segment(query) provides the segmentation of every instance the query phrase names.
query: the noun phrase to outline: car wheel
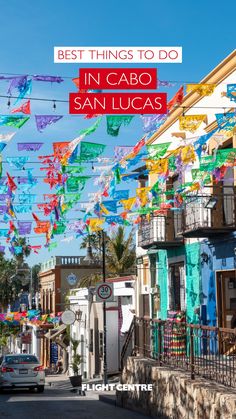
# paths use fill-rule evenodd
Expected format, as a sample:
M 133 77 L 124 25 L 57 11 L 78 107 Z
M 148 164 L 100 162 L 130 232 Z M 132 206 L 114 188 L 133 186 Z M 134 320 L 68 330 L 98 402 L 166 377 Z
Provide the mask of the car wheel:
M 44 385 L 41 385 L 37 387 L 37 391 L 40 393 L 43 393 L 44 391 Z

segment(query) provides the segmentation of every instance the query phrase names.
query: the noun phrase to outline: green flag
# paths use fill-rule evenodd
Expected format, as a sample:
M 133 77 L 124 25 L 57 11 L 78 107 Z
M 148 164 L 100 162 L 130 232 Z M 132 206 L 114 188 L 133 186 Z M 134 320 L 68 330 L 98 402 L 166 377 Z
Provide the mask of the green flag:
M 79 136 L 84 135 L 89 135 L 96 131 L 96 130 L 100 124 L 102 119 L 102 117 L 99 117 L 95 123 L 90 127 L 86 129 L 84 129 L 79 132 Z
M 107 123 L 107 134 L 114 136 L 118 136 L 121 125 L 127 126 L 130 123 L 134 116 L 129 116 L 111 115 L 113 116 L 108 116 L 106 117 Z
M 147 145 L 147 151 L 149 155 L 149 158 L 154 159 L 158 159 L 164 156 L 169 147 L 171 143 L 169 142 L 167 143 L 157 144 L 151 145 Z
M 87 161 L 96 159 L 99 156 L 103 153 L 106 147 L 106 145 L 88 142 L 84 142 L 82 141 L 80 145 L 80 155 L 79 157 L 81 161 Z

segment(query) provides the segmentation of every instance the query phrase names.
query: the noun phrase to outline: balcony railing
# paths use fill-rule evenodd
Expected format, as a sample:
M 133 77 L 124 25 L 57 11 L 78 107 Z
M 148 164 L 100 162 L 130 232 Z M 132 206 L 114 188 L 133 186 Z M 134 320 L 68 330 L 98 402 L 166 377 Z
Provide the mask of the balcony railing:
M 169 366 L 173 369 L 177 369 L 189 372 L 192 380 L 197 376 L 210 380 L 229 387 L 236 388 L 236 329 L 229 329 L 189 324 L 183 322 L 163 321 L 158 319 L 134 318 L 134 323 L 132 326 L 132 336 L 129 336 L 129 341 L 134 342 L 132 352 L 128 346 L 124 346 L 122 353 L 122 365 L 126 363 L 126 358 L 132 354 L 156 360 L 158 365 L 165 366 Z
M 169 216 L 151 216 L 150 221 L 144 218 L 142 220 L 139 226 L 138 237 L 138 246 L 147 249 L 150 247 L 154 247 L 158 249 L 178 246 L 182 244 L 183 240 L 181 233 L 182 222 L 181 213 L 179 212 L 170 212 Z
M 82 265 L 87 263 L 84 261 L 85 256 L 56 256 L 54 257 L 53 257 L 49 260 L 41 264 L 41 272 L 56 268 L 54 267 L 56 266 L 77 266 Z
M 236 218 L 235 214 L 236 206 L 236 195 L 226 194 L 222 195 L 216 195 L 194 196 L 186 198 L 183 213 L 183 223 L 182 232 L 185 237 L 209 237 L 218 234 L 225 234 L 236 230 Z M 214 208 L 210 208 L 212 202 Z

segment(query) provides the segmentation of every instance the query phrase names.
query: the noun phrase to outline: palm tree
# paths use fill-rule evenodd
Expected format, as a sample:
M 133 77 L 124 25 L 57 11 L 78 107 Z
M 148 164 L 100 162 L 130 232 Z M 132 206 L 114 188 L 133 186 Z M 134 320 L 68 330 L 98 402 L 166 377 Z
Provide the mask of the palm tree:
M 91 234 L 89 234 L 83 237 L 80 247 L 81 249 L 85 249 L 86 248 L 90 245 L 92 247 L 94 255 L 97 256 L 100 254 L 102 246 L 102 236 L 101 231 L 98 231 Z M 104 231 L 104 234 L 107 241 L 109 239 L 106 233 Z
M 22 266 L 23 262 L 24 262 L 24 258 L 29 256 L 31 252 L 30 248 L 27 244 L 26 242 L 26 238 L 24 237 L 18 237 L 15 242 L 14 245 L 17 246 L 22 247 L 22 253 L 21 253 L 17 255 L 15 253 L 14 257 L 16 261 L 18 267 Z
M 135 268 L 136 253 L 135 250 L 135 244 L 133 238 L 135 232 L 131 231 L 126 239 L 125 234 L 125 227 L 119 226 L 117 231 L 109 239 L 106 244 L 106 261 L 108 276 L 114 275 L 118 275 L 122 276 L 133 272 Z
M 15 298 L 19 292 L 21 288 L 21 284 L 19 280 L 17 279 L 15 274 L 16 272 L 16 262 L 13 260 L 7 260 L 1 253 L 0 256 L 0 303 L 4 311 L 7 308 L 8 304 L 12 302 Z
M 135 247 L 133 239 L 134 234 L 132 230 L 126 239 L 125 227 L 119 226 L 117 231 L 110 237 L 105 233 L 104 235 L 105 243 L 106 273 L 106 277 L 121 276 L 134 273 L 136 256 Z M 91 245 L 96 260 L 101 260 L 102 243 L 101 232 L 97 232 L 84 237 L 80 247 L 85 248 L 89 245 Z M 88 287 L 96 285 L 96 283 L 102 281 L 102 272 L 100 273 L 92 273 L 83 277 L 80 282 L 79 287 Z
M 40 289 L 40 283 L 38 275 L 40 271 L 41 267 L 40 264 L 35 264 L 37 265 L 32 266 L 32 285 L 34 292 L 34 293 L 39 291 Z

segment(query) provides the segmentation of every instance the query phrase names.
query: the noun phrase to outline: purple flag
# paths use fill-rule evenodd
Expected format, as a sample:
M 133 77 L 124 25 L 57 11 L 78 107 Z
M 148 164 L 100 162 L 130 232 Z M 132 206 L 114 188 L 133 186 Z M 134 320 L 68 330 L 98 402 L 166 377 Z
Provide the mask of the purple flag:
M 10 198 L 10 195 L 8 194 L 0 194 L 0 201 L 5 201 Z
M 34 77 L 33 75 L 33 80 L 38 81 L 50 82 L 53 83 L 53 82 L 60 83 L 64 81 L 65 80 L 58 76 L 39 75 L 35 75 Z
M 33 222 L 19 221 L 18 222 L 18 226 L 19 234 L 22 235 L 30 234 L 31 233 L 32 223 Z
M 0 214 L 4 214 L 8 212 L 8 206 L 6 205 L 0 205 Z
M 37 151 L 42 147 L 43 143 L 37 143 L 31 142 L 33 143 L 17 143 L 18 152 L 19 151 Z
M 158 80 L 158 89 L 160 86 L 167 87 L 173 87 L 177 85 L 177 82 L 163 81 L 165 80 L 160 81 L 162 80 Z
M 0 253 L 5 253 L 5 246 L 0 246 Z
M 27 83 L 27 75 L 23 75 L 25 76 L 17 76 L 11 79 L 10 85 L 8 89 L 7 94 L 12 95 L 12 90 L 17 89 L 20 91 L 24 89 Z
M 160 127 L 165 120 L 166 120 L 167 116 L 166 114 L 161 114 L 163 115 L 142 116 L 141 117 L 143 124 L 143 131 L 147 133 L 155 130 Z
M 43 132 L 41 131 L 46 128 L 46 126 L 56 122 L 62 118 L 64 116 L 56 115 L 35 115 L 35 119 L 37 128 L 39 132 Z

